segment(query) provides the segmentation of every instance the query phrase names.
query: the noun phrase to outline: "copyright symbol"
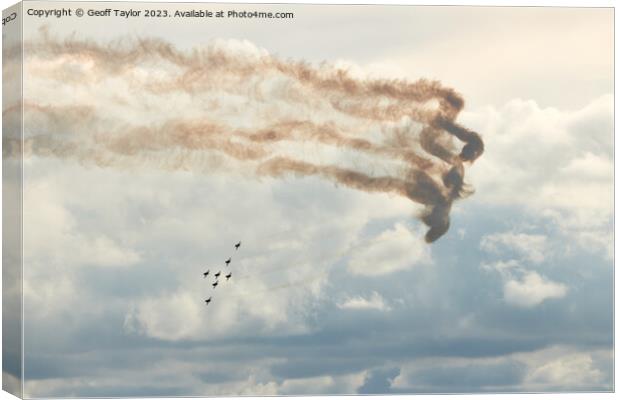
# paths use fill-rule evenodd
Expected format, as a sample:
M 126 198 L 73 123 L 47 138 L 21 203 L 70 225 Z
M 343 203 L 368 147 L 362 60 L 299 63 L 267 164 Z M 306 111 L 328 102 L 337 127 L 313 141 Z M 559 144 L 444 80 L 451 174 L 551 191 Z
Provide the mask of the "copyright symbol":
M 82 17 L 84 14 L 84 10 L 80 8 L 76 9 L 76 14 L 78 17 Z

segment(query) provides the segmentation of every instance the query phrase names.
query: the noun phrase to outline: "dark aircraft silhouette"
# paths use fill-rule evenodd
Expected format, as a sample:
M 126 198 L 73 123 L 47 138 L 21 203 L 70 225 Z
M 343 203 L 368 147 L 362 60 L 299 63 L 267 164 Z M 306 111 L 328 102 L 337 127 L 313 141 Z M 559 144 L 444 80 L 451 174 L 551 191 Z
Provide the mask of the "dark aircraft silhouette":
M 211 270 L 207 270 L 207 271 L 203 273 L 203 277 L 205 278 L 209 275 L 210 271 Z
M 208 305 L 211 301 L 212 297 L 209 297 L 209 298 L 205 300 L 205 303 Z
M 218 284 L 218 281 L 214 282 L 212 285 L 214 289 Z
M 229 258 L 229 259 L 225 261 L 226 265 L 228 266 L 231 261 L 231 258 Z
M 241 242 L 237 242 L 239 243 L 235 244 L 235 248 L 236 250 L 241 246 Z
M 221 273 L 221 271 L 219 271 L 215 274 L 213 275 L 217 278 L 219 278 L 219 277 Z
M 225 276 L 227 280 L 227 281 L 231 278 L 232 274 L 230 271 L 229 274 L 225 275 Z

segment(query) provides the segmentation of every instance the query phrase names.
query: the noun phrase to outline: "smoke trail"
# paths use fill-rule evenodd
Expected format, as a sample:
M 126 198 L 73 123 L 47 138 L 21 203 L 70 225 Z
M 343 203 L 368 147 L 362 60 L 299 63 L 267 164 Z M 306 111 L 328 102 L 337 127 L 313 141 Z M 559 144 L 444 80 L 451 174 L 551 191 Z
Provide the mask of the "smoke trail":
M 61 40 L 42 30 L 40 37 L 24 43 L 25 70 L 35 83 L 25 89 L 29 125 L 24 143 L 24 155 L 67 158 L 102 166 L 123 168 L 133 165 L 149 165 L 169 169 L 197 168 L 197 155 L 217 154 L 242 164 L 259 177 L 316 176 L 357 190 L 398 194 L 426 207 L 421 219 L 429 228 L 425 237 L 427 242 L 433 242 L 448 230 L 450 209 L 454 201 L 471 193 L 464 185 L 465 164 L 474 162 L 483 152 L 484 145 L 478 134 L 455 122 L 465 102 L 457 92 L 434 81 L 416 81 L 356 78 L 346 71 L 325 63 L 319 65 L 280 59 L 246 42 L 219 41 L 190 51 L 182 51 L 160 39 L 119 40 L 105 44 L 70 36 Z M 352 167 L 339 158 L 328 162 L 308 158 L 298 147 L 304 143 L 312 143 L 320 153 L 333 148 L 360 155 L 370 166 Z M 77 106 L 78 101 L 56 100 L 55 91 L 79 89 L 88 105 Z M 373 165 L 390 166 L 391 170 L 379 176 L 368 170 Z M 175 108 L 174 100 L 183 105 L 182 112 Z M 17 147 L 9 143 L 8 153 Z

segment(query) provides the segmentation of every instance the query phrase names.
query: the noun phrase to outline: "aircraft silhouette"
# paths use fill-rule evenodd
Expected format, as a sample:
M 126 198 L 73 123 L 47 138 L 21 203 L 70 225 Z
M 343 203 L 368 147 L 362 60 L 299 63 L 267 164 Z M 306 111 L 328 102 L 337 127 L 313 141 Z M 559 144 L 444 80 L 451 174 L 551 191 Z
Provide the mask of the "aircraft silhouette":
M 241 245 L 241 241 L 236 244 L 235 245 L 235 249 L 237 250 Z
M 219 277 L 221 273 L 221 271 L 219 271 L 215 274 L 213 275 L 217 278 L 219 278 Z
M 226 265 L 229 265 L 230 261 L 231 263 L 231 258 L 229 258 L 229 259 L 225 261 Z
M 209 298 L 205 300 L 206 305 L 210 305 L 209 304 L 211 301 L 212 297 L 209 297 Z
M 209 275 L 210 271 L 211 270 L 207 270 L 207 271 L 203 273 L 203 277 L 205 278 Z
M 231 278 L 232 274 L 232 272 L 228 272 L 230 273 L 226 275 L 225 276 L 227 280 L 227 281 Z
M 214 289 L 218 284 L 218 281 L 214 282 L 212 285 Z

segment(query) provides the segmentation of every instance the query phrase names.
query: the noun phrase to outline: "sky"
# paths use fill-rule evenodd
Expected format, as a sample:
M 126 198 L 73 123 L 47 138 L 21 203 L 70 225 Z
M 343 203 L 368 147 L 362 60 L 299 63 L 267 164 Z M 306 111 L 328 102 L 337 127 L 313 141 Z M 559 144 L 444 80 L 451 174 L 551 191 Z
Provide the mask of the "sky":
M 32 397 L 168 396 L 611 391 L 613 387 L 612 307 L 613 289 L 613 10 L 607 9 L 283 5 L 261 7 L 295 12 L 294 20 L 114 20 L 113 24 L 95 24 L 92 18 L 25 18 L 24 138 L 24 396 Z M 426 77 L 461 94 L 466 103 L 454 122 L 481 136 L 485 152 L 472 162 L 433 160 L 429 175 L 449 166 L 464 167 L 464 180 L 472 194 L 451 203 L 449 231 L 431 243 L 424 240 L 428 228 L 419 218 L 423 205 L 395 191 L 363 190 L 327 174 L 278 173 L 254 167 L 264 157 L 286 156 L 318 165 L 336 165 L 374 176 L 405 176 L 399 151 L 395 157 L 327 142 L 297 139 L 243 149 L 241 138 L 263 125 L 279 128 L 291 118 L 329 127 L 354 138 L 367 137 L 389 147 L 405 132 L 417 147 L 424 128 L 433 124 L 422 117 L 375 118 L 367 115 L 392 103 L 400 110 L 425 110 L 426 105 L 382 99 L 377 103 L 304 84 L 264 61 L 283 67 L 305 65 L 321 77 L 344 70 L 353 81 L 392 79 L 399 85 Z M 230 255 L 233 278 L 214 290 L 202 276 L 204 268 L 219 269 Z M 219 131 L 234 133 L 232 149 L 206 139 L 205 131 Z M 226 68 L 193 68 L 195 59 L 209 62 L 222 55 Z M 48 3 L 29 2 L 27 8 L 50 8 Z M 464 143 L 454 140 L 455 155 Z

